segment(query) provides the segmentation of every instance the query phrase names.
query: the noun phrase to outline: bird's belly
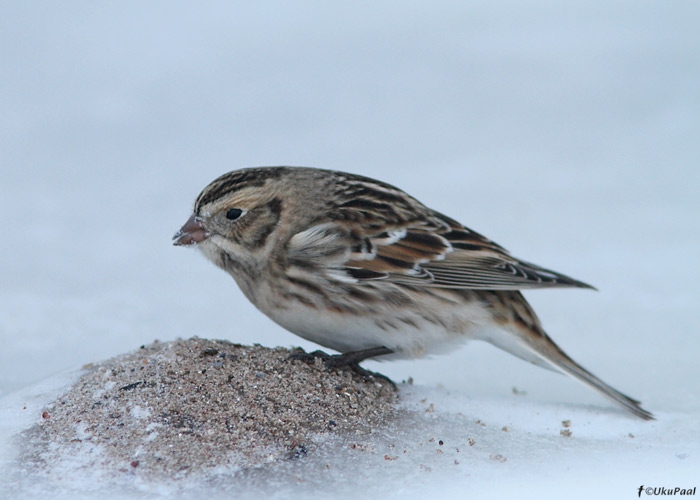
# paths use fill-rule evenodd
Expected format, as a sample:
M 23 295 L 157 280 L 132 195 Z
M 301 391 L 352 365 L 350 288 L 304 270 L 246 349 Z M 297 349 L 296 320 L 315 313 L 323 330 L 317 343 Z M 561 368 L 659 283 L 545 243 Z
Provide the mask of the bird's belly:
M 385 311 L 381 314 L 354 314 L 310 307 L 300 303 L 288 304 L 283 310 L 263 311 L 274 321 L 291 332 L 307 340 L 340 352 L 358 351 L 383 346 L 393 350 L 395 354 L 381 357 L 386 359 L 416 358 L 450 351 L 459 344 L 476 336 L 481 329 L 490 319 L 490 315 L 483 309 L 475 306 L 462 305 L 454 310 L 443 311 L 439 314 L 403 308 L 392 311 Z

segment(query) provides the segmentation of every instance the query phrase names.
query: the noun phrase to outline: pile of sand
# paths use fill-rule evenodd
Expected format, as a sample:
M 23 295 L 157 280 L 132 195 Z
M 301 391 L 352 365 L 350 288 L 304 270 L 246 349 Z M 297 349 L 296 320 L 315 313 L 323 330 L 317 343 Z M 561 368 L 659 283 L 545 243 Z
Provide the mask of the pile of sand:
M 327 371 L 320 360 L 310 364 L 288 359 L 292 351 L 193 338 L 144 346 L 138 350 L 86 368 L 86 372 L 72 388 L 45 409 L 41 422 L 23 434 L 32 445 L 22 460 L 25 466 L 39 469 L 50 475 L 55 466 L 98 470 L 118 475 L 134 474 L 146 480 L 169 480 L 186 477 L 194 473 L 207 475 L 233 472 L 311 454 L 326 435 L 368 434 L 395 416 L 396 390 L 385 380 L 359 376 L 347 369 Z

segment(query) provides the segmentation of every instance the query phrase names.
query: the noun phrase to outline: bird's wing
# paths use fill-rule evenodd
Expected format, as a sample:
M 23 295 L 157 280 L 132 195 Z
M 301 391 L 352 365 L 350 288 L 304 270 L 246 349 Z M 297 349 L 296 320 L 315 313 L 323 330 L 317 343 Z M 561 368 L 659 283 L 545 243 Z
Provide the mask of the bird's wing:
M 571 287 L 594 288 L 589 285 L 564 275 L 512 257 L 505 249 L 476 232 L 449 218 L 426 207 L 397 188 L 360 177 L 353 177 L 342 182 L 343 191 L 337 193 L 338 205 L 317 224 L 294 235 L 287 245 L 288 259 L 296 265 L 321 269 L 351 281 L 384 280 L 414 286 L 486 290 L 513 290 L 552 287 Z

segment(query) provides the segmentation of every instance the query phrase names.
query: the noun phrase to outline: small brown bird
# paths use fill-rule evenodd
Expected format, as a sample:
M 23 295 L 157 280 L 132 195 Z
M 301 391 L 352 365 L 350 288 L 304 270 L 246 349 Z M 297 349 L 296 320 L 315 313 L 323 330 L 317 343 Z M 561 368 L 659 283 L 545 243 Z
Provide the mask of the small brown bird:
M 515 258 L 494 242 L 426 206 L 399 189 L 380 181 L 347 173 L 300 167 L 259 167 L 228 172 L 210 183 L 196 199 L 192 216 L 174 237 L 174 245 L 196 245 L 210 260 L 233 276 L 247 298 L 260 310 L 284 328 L 308 340 L 337 351 L 355 363 L 374 355 L 381 359 L 414 358 L 448 351 L 469 339 L 484 340 L 538 366 L 567 373 L 643 419 L 654 418 L 639 402 L 615 390 L 572 360 L 545 333 L 538 318 L 519 290 L 552 287 L 593 288 L 581 281 Z

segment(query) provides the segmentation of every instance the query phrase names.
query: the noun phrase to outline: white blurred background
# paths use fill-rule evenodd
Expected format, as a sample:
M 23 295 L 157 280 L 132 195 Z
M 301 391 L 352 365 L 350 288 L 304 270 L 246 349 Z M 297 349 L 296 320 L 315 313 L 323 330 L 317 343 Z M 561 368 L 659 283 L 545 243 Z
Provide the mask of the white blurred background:
M 660 2 L 415 2 L 121 2 L 109 4 L 92 2 L 4 2 L 0 8 L 0 180 L 0 394 L 6 394 L 54 374 L 133 349 L 145 343 L 195 335 L 238 342 L 316 348 L 273 324 L 246 301 L 231 278 L 193 251 L 172 247 L 169 239 L 189 215 L 194 198 L 212 178 L 243 165 L 306 165 L 367 174 L 401 187 L 427 204 L 497 241 L 518 256 L 598 286 L 600 293 L 577 290 L 539 291 L 527 293 L 551 335 L 579 362 L 619 389 L 643 400 L 650 411 L 697 412 L 700 408 L 698 307 L 700 275 L 700 5 L 694 1 Z M 413 376 L 420 385 L 440 384 L 476 396 L 510 397 L 513 385 L 535 400 L 608 405 L 590 390 L 476 342 L 450 355 L 428 360 L 367 365 L 399 380 Z

